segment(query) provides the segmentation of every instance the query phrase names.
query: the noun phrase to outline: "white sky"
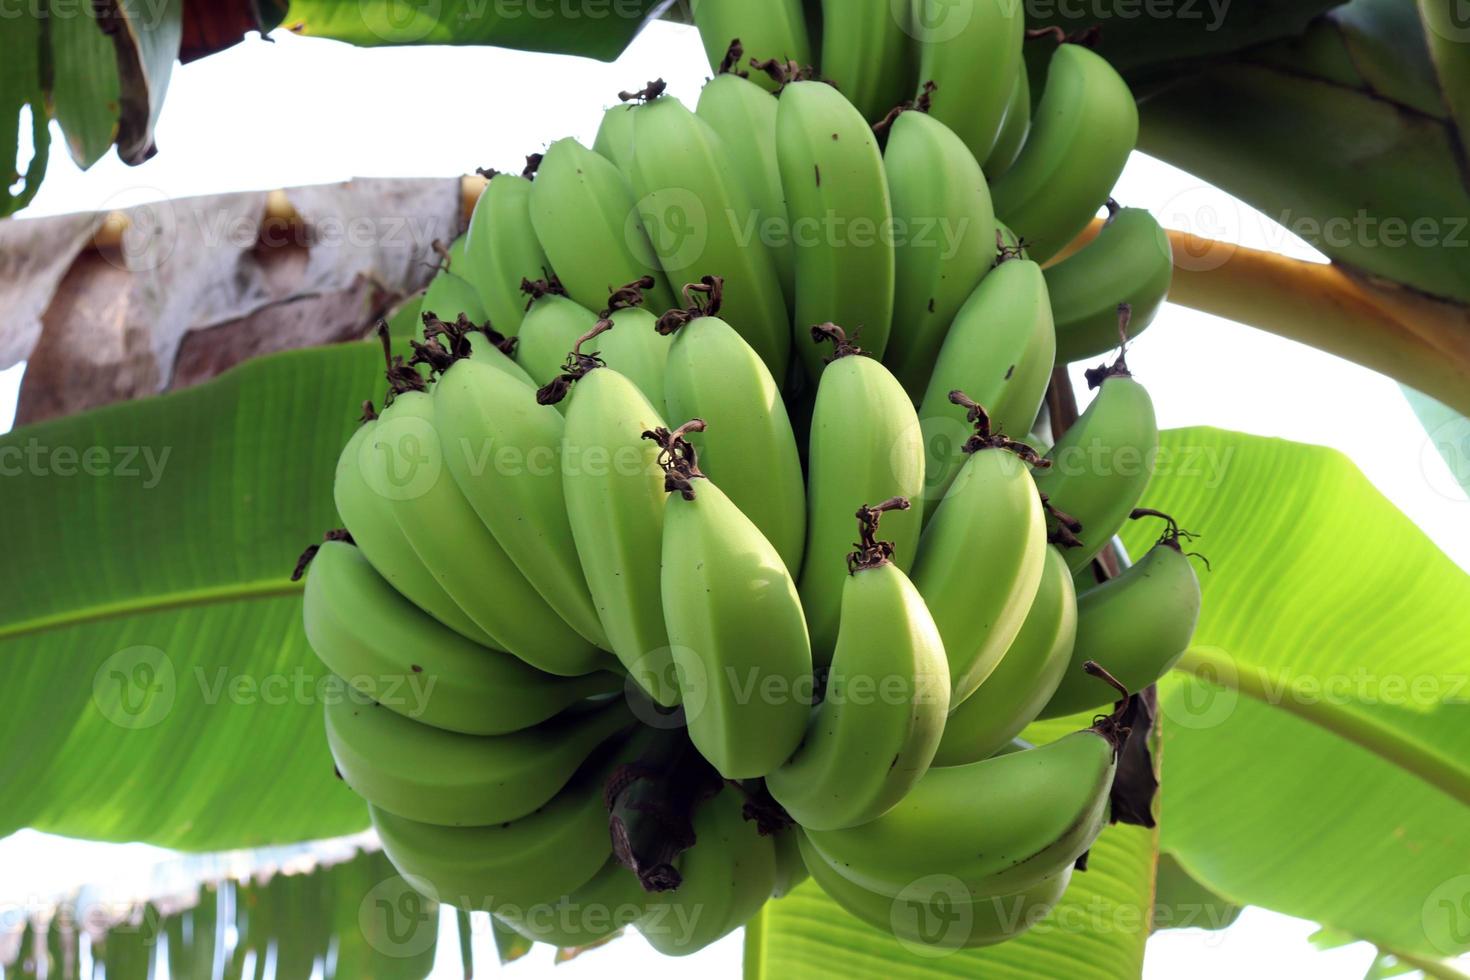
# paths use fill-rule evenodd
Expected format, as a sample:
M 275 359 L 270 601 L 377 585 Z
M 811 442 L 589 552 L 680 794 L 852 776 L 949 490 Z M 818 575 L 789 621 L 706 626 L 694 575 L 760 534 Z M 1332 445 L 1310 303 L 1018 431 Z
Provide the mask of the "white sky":
M 519 167 L 522 157 L 567 134 L 589 142 L 616 92 L 662 76 L 691 105 L 708 71 L 699 43 L 682 28 L 656 24 L 613 66 L 569 58 L 470 48 L 415 48 L 368 51 L 283 34 L 274 45 L 256 40 L 176 71 L 158 131 L 159 156 L 139 168 L 126 168 L 111 156 L 83 175 L 65 159 L 58 140 L 46 183 L 26 215 L 114 208 L 162 197 L 340 181 L 356 176 L 456 176 L 482 166 Z M 1331 446 L 1348 454 L 1378 488 L 1422 527 L 1433 527 L 1442 549 L 1470 569 L 1470 505 L 1427 440 L 1395 383 L 1363 368 L 1261 332 L 1179 308 L 1170 308 L 1130 352 L 1130 366 L 1153 393 L 1163 426 L 1210 425 Z M 1362 944 L 1321 954 L 1304 941 L 1315 926 L 1259 910 L 1250 910 L 1223 935 L 1187 930 L 1162 934 L 1152 941 L 1146 976 L 1151 979 L 1358 978 L 1366 971 L 1373 952 Z M 1115 194 L 1126 205 L 1152 208 L 1170 222 L 1193 221 L 1196 231 L 1308 258 L 1313 250 L 1246 206 L 1177 170 L 1140 155 L 1134 157 Z M 0 903 L 95 879 L 99 869 L 143 876 L 165 851 L 72 842 L 26 832 L 0 843 Z M 738 935 L 686 960 L 664 960 L 635 936 L 554 971 L 556 978 L 632 975 L 654 980 L 698 974 L 706 980 L 740 977 Z M 0 433 L 11 425 L 21 367 L 0 373 Z M 540 951 L 511 975 L 532 978 L 554 975 L 549 949 Z M 436 977 L 458 977 L 457 952 L 447 947 Z

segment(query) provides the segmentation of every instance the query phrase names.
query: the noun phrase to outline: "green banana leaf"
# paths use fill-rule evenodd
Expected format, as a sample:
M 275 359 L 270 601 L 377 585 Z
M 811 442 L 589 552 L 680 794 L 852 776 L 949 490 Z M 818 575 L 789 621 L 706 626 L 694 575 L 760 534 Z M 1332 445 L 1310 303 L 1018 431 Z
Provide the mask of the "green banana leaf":
M 1159 856 L 1156 879 L 1153 930 L 1190 928 L 1216 931 L 1227 928 L 1237 920 L 1243 907 L 1221 898 L 1192 877 L 1172 854 L 1164 853 Z
M 0 797 L 0 834 L 25 826 L 86 838 L 143 841 L 189 850 L 213 850 L 321 838 L 361 830 L 367 822 L 363 805 L 336 779 L 325 744 L 317 683 L 327 676 L 306 644 L 300 625 L 300 588 L 288 579 L 298 553 L 339 523 L 331 501 L 334 463 L 364 399 L 377 394 L 380 354 L 372 344 L 352 344 L 257 359 L 205 386 L 22 429 L 0 438 L 5 494 L 1 524 L 11 559 L 0 570 L 0 750 L 7 760 L 6 790 Z
M 69 152 L 79 168 L 86 169 L 102 157 L 112 145 L 118 133 L 120 85 L 114 44 L 98 27 L 94 18 L 67 14 L 76 7 L 65 0 L 50 0 L 50 50 L 53 80 L 51 94 L 53 113 L 63 132 Z
M 47 164 L 50 137 L 42 82 L 43 36 L 40 21 L 25 14 L 6 20 L 6 30 L 0 33 L 0 217 L 25 207 L 39 189 Z M 32 148 L 30 161 L 21 161 L 23 122 L 29 117 L 28 138 Z

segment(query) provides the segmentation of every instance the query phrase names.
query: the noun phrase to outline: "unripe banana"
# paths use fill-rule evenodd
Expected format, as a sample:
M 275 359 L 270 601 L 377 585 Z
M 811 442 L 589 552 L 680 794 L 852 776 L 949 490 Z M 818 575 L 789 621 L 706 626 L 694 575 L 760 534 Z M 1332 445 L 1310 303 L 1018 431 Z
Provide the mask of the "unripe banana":
M 1018 439 L 1030 430 L 1042 404 L 1054 365 L 1055 336 L 1044 276 L 1038 264 L 1022 258 L 1005 259 L 976 288 L 960 310 L 941 347 L 919 410 L 926 450 L 925 511 L 932 513 L 966 459 L 961 447 L 971 431 L 965 408 L 950 401 L 950 392 L 960 389 L 987 409 L 994 430 Z
M 476 736 L 448 732 L 417 723 L 366 700 L 340 699 L 327 702 L 325 716 L 327 736 L 338 774 L 352 790 L 375 807 L 400 817 L 438 826 L 485 827 L 523 818 L 549 802 L 567 783 L 600 744 L 632 728 L 636 721 L 621 701 L 567 714 L 528 730 L 497 736 Z
M 1158 447 L 1158 429 L 1153 405 L 1147 390 L 1130 376 L 1122 357 L 1110 368 L 1089 372 L 1089 382 L 1100 389 L 1093 402 L 1046 456 L 1052 465 L 1036 477 L 1037 486 L 1047 497 L 1052 507 L 1079 523 L 1081 546 L 1069 548 L 1064 554 L 1074 572 L 1085 566 L 1114 537 L 1138 503 L 1148 483 Z
M 376 472 L 388 464 L 371 450 L 379 422 L 373 415 L 351 437 L 339 457 L 335 472 L 334 499 L 339 515 L 369 563 L 393 588 L 434 619 L 477 644 L 499 650 L 504 648 L 464 613 L 420 560 L 394 518 L 389 499 L 370 487 L 367 473 L 372 472 L 375 482 L 392 474 L 384 468 L 384 477 L 379 477 Z
M 1063 43 L 1052 56 L 1043 93 L 1034 116 L 1030 135 L 1012 167 L 991 186 L 998 216 L 1027 241 L 1033 258 L 1042 263 L 1062 250 L 1085 228 L 1108 197 L 1137 141 L 1138 109 L 1126 83 L 1103 57 L 1078 44 Z
M 765 778 L 770 793 L 803 828 L 823 830 L 855 826 L 875 819 L 895 806 L 927 771 L 942 734 L 950 705 L 950 674 L 940 633 L 920 594 L 906 575 L 889 561 L 875 536 L 882 507 L 865 509 L 862 549 L 851 556 L 854 569 L 844 585 L 839 632 L 823 701 L 814 712 L 803 743 L 791 760 Z
M 419 308 L 425 313 L 431 313 L 443 320 L 454 321 L 462 314 L 474 322 L 482 322 L 487 319 L 486 309 L 477 289 L 470 281 L 451 269 L 447 268 L 440 270 L 430 282 Z
M 569 520 L 583 571 L 613 652 L 643 690 L 661 705 L 672 706 L 680 701 L 663 609 L 660 575 L 665 501 L 657 446 L 642 439 L 642 433 L 665 426 L 659 412 L 628 378 L 583 354 L 583 372 L 576 379 L 566 416 L 563 444 L 563 484 Z M 543 388 L 540 398 L 556 397 Z
M 775 849 L 777 870 L 775 886 L 771 894 L 771 898 L 782 898 L 790 894 L 809 877 L 800 848 L 800 829 L 794 825 L 772 837 Z
M 597 944 L 637 920 L 646 910 L 646 896 L 637 878 L 614 858 L 610 858 L 590 880 L 555 901 L 527 907 L 499 906 L 494 916 L 519 934 L 533 941 L 546 943 L 565 949 L 579 949 Z
M 774 256 L 760 236 L 761 214 L 742 180 L 733 173 L 730 152 L 713 128 L 675 99 L 663 95 L 634 110 L 634 161 L 630 177 L 640 212 L 664 269 L 674 282 L 688 282 L 710 272 L 725 278 L 723 317 L 756 349 L 776 377 L 785 377 L 791 343 L 786 302 Z
M 1167 233 L 1146 209 L 1120 208 L 1109 200 L 1110 217 L 1096 239 L 1075 254 L 1045 271 L 1057 331 L 1058 361 L 1073 362 L 1097 356 L 1119 346 L 1118 309 L 1123 305 L 1130 307 L 1129 340 L 1147 328 L 1165 301 L 1172 281 L 1173 264 L 1172 247 Z
M 517 336 L 526 310 L 520 289 L 521 282 L 550 276 L 550 263 L 538 240 L 530 218 L 529 205 L 532 190 L 531 181 L 524 177 L 507 174 L 495 174 L 483 190 L 471 216 L 463 262 L 453 268 L 475 287 L 492 326 L 504 336 Z M 452 317 L 460 311 L 436 311 L 443 317 Z
M 886 350 L 894 311 L 895 273 L 892 208 L 882 159 L 875 136 L 862 116 L 837 90 L 821 82 L 801 81 L 787 85 L 780 96 L 777 120 L 778 159 L 796 253 L 795 342 L 811 378 L 821 374 L 822 353 L 807 342 L 809 329 L 830 321 L 844 325 L 864 349 L 880 359 Z
M 433 398 L 423 391 L 404 391 L 385 410 L 374 433 L 371 449 L 384 465 L 373 487 L 388 499 L 391 512 L 420 559 L 460 608 L 503 647 L 539 669 L 563 676 L 577 676 L 609 666 L 603 654 L 571 628 L 528 583 L 458 489 L 444 461 L 444 449 L 437 436 Z
M 745 820 L 742 811 L 743 799 L 735 788 L 727 788 L 701 805 L 694 815 L 695 845 L 682 855 L 678 864 L 683 882 L 674 890 L 650 897 L 645 913 L 635 924 L 646 940 L 664 956 L 685 956 L 699 951 L 751 920 L 771 894 L 776 884 L 776 858 L 773 840 L 760 834 L 755 822 Z
M 948 894 L 891 897 L 860 887 L 834 870 L 798 830 L 799 847 L 814 880 L 831 899 L 856 918 L 905 942 L 940 952 L 994 945 L 1017 937 L 1044 919 L 1069 886 L 1073 869 L 1069 867 L 1018 894 L 985 897 L 966 902 Z
M 1017 72 L 1001 129 L 989 155 L 983 162 L 983 168 L 988 180 L 997 180 L 1009 170 L 1019 155 L 1030 131 L 1032 110 L 1030 96 L 1029 74 L 1023 65 Z
M 904 111 L 892 122 L 884 157 L 896 228 L 903 231 L 896 244 L 896 284 L 894 325 L 883 360 L 916 402 L 923 396 L 943 341 L 962 306 L 991 268 L 996 254 L 996 225 L 987 184 L 978 162 L 951 128 L 921 111 Z
M 645 309 L 629 308 L 614 311 L 609 318 L 614 327 L 599 337 L 600 356 L 613 368 L 633 382 L 655 406 L 665 405 L 667 365 L 673 339 L 656 332 L 657 318 Z
M 734 503 L 699 471 L 696 455 L 682 434 L 704 424 L 698 420 L 672 431 L 661 430 L 645 434 L 660 445 L 667 489 L 662 548 L 662 602 L 690 738 L 703 757 L 726 779 L 760 778 L 780 766 L 800 744 L 808 713 L 807 692 L 812 673 L 811 647 L 795 583 L 777 551 Z
M 472 735 L 502 735 L 538 724 L 584 698 L 622 691 L 622 678 L 610 672 L 565 679 L 533 669 L 515 657 L 474 644 L 417 608 L 385 582 L 356 547 L 341 541 L 327 541 L 316 552 L 305 580 L 304 621 L 307 640 L 323 663 L 350 686 L 409 719 L 444 730 Z
M 1015 641 L 987 680 L 950 714 L 933 764 L 940 766 L 964 765 L 986 759 L 1005 748 L 1045 708 L 1069 667 L 1077 629 L 1077 602 L 1071 573 L 1059 549 L 1049 546 L 1039 589 Z
M 1047 531 L 1042 505 L 1028 464 L 1040 461 L 1028 448 L 992 434 L 983 409 L 971 402 L 970 407 L 978 432 L 962 449 L 970 455 L 922 534 L 913 569 L 913 581 L 938 626 L 948 658 L 954 705 L 959 706 L 987 679 L 1011 647 L 1037 594 L 1045 563 Z M 969 401 L 956 391 L 957 401 Z
M 745 57 L 755 61 L 775 60 L 783 64 L 793 62 L 803 66 L 813 64 L 813 53 L 801 0 L 692 0 L 692 14 L 712 70 L 718 75 L 726 65 L 732 42 L 739 40 Z M 761 73 L 754 76 L 764 88 L 775 89 L 778 83 Z
M 888 0 L 821 0 L 823 24 L 820 65 L 823 78 L 835 85 L 869 122 L 876 122 L 913 92 L 917 65 L 906 23 L 901 23 L 898 16 L 907 14 L 904 5 Z
M 666 309 L 675 305 L 675 298 L 640 219 L 635 196 L 626 178 L 613 163 L 569 138 L 552 143 L 545 154 L 532 187 L 529 207 L 532 222 L 543 248 L 569 297 L 590 310 L 600 310 L 611 290 L 649 274 L 655 283 L 647 291 L 653 309 Z
M 593 150 L 614 164 L 621 172 L 626 173 L 631 166 L 633 147 L 633 119 L 632 112 L 635 106 L 621 103 L 606 110 L 593 144 Z
M 434 385 L 435 426 L 447 465 L 458 489 L 521 573 L 563 620 L 594 646 L 606 646 L 607 640 L 588 589 L 567 518 L 560 461 L 565 424 L 562 414 L 553 407 L 538 404 L 534 390 L 483 364 L 477 356 L 455 362 Z
M 699 418 L 709 423 L 706 431 L 689 433 L 688 438 L 698 451 L 701 467 L 770 541 L 793 576 L 800 571 L 806 531 L 805 485 L 795 436 L 778 385 L 759 356 L 731 326 L 712 316 L 698 316 L 677 328 L 667 362 L 665 404 L 669 418 Z
M 718 74 L 702 90 L 695 112 L 722 138 L 731 168 L 743 183 L 758 214 L 758 240 L 766 242 L 773 256 L 789 312 L 795 298 L 795 250 L 790 238 L 790 225 L 777 157 L 776 142 L 778 99 L 749 79 L 738 74 Z
M 1024 72 L 1021 57 L 1024 34 L 1023 4 L 982 0 L 914 0 L 910 32 L 918 39 L 920 49 L 919 82 L 936 84 L 933 116 L 951 127 L 967 145 L 976 159 L 985 161 L 995 145 L 1013 94 L 1016 74 Z
M 1081 667 L 1089 660 L 1101 665 L 1130 692 L 1140 691 L 1164 676 L 1187 650 L 1197 625 L 1201 602 L 1200 584 L 1189 557 L 1183 553 L 1179 538 L 1173 530 L 1138 562 L 1116 577 L 1081 594 L 1078 599 L 1077 641 L 1060 685 L 1039 717 L 1046 718 L 1065 716 L 1103 706 L 1117 699 L 1117 692 Z
M 421 335 L 429 339 L 425 344 L 410 340 L 410 346 L 415 350 L 415 362 L 428 364 L 433 372 L 442 371 L 455 359 L 474 355 L 479 363 L 505 375 L 519 385 L 534 389 L 534 383 L 529 374 L 511 357 L 516 343 L 498 332 L 486 321 L 478 325 L 463 313 L 452 323 L 444 321 L 432 313 L 426 312 L 422 317 L 423 324 Z
M 1105 823 L 1120 736 L 1114 720 L 1108 718 L 1095 729 L 1083 730 L 1043 746 L 964 766 L 930 769 L 903 801 L 885 815 L 863 826 L 834 831 L 806 831 L 807 840 L 832 869 L 858 886 L 892 898 L 901 895 L 922 903 L 958 889 L 974 898 L 1013 894 L 1033 887 L 1062 872 L 1088 850 Z
M 829 664 L 837 637 L 843 593 L 847 578 L 845 560 L 851 548 L 852 515 L 863 505 L 896 497 L 917 499 L 924 486 L 924 447 L 919 423 L 907 394 L 887 369 L 846 342 L 841 330 L 829 324 L 823 328 L 838 347 L 833 361 L 824 369 L 813 409 L 809 446 L 807 544 L 799 585 L 817 664 Z M 912 565 L 923 523 L 918 507 L 889 515 L 884 525 L 885 537 L 894 543 L 894 563 L 905 571 Z

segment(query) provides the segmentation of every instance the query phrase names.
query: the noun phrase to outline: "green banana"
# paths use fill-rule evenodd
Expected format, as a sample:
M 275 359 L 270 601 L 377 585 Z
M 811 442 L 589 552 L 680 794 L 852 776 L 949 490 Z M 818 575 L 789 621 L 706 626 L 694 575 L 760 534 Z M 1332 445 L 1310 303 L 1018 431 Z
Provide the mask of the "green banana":
M 674 317 L 663 329 L 677 330 L 668 356 L 664 403 L 670 418 L 699 418 L 708 422 L 707 430 L 687 435 L 699 453 L 700 466 L 774 546 L 792 575 L 800 572 L 806 529 L 805 485 L 795 436 L 777 383 L 757 353 L 731 326 L 713 316 L 698 316 L 686 321 Z
M 820 62 L 822 77 L 836 86 L 868 121 L 876 122 L 913 92 L 916 63 L 907 24 L 899 19 L 908 14 L 903 5 L 889 0 L 821 0 L 823 27 Z
M 475 286 L 467 279 L 448 268 L 443 268 L 432 278 L 421 302 L 420 309 L 425 313 L 432 313 L 439 318 L 452 321 L 462 314 L 475 322 L 484 322 L 487 318 L 486 309 Z
M 966 460 L 961 448 L 972 432 L 965 407 L 951 402 L 950 392 L 960 389 L 986 408 L 995 431 L 1018 437 L 1029 432 L 1042 404 L 1054 365 L 1055 336 L 1044 276 L 1038 264 L 1023 258 L 1006 258 L 982 281 L 962 306 L 942 344 L 919 409 L 926 451 L 925 511 L 932 514 Z
M 345 698 L 328 701 L 325 709 L 326 733 L 338 774 L 355 793 L 377 808 L 403 818 L 444 827 L 489 826 L 523 818 L 549 802 L 569 781 L 598 746 L 635 725 L 633 716 L 621 702 L 566 714 L 527 730 L 496 736 L 477 736 L 447 732 L 417 723 L 372 703 Z
M 529 208 L 536 234 L 569 297 L 590 310 L 601 309 L 611 289 L 648 275 L 655 281 L 648 290 L 649 300 L 656 310 L 675 306 L 675 298 L 640 219 L 637 200 L 630 185 L 615 164 L 570 138 L 552 143 L 545 154 L 532 187 Z
M 996 143 L 1009 105 L 1012 101 L 1016 75 L 1024 72 L 1021 55 L 1024 35 L 1024 5 L 990 0 L 913 0 L 910 31 L 918 41 L 920 53 L 919 82 L 936 84 L 933 115 L 958 133 L 977 160 L 986 160 Z
M 614 326 L 599 338 L 599 354 L 608 364 L 630 379 L 653 405 L 665 405 L 667 365 L 673 339 L 656 331 L 657 317 L 643 308 L 627 308 L 613 311 L 609 319 Z
M 794 825 L 776 834 L 772 838 L 776 855 L 776 881 L 771 896 L 773 898 L 782 898 L 790 894 L 809 877 L 799 845 L 800 835 L 799 828 Z
M 444 461 L 444 450 L 437 435 L 433 397 L 424 391 L 401 391 L 380 418 L 369 449 L 381 464 L 368 474 L 370 486 L 388 499 L 390 511 L 422 562 L 465 613 L 509 651 L 535 667 L 561 676 L 577 676 L 609 666 L 603 654 L 562 620 L 524 577 L 460 492 Z
M 1138 110 L 1130 89 L 1107 60 L 1078 44 L 1064 43 L 1052 56 L 1043 93 L 1034 115 L 1030 134 L 1012 167 L 991 186 L 997 214 L 1028 242 L 1033 258 L 1042 263 L 1061 251 L 1085 228 L 1108 197 L 1138 139 Z
M 860 887 L 833 869 L 800 831 L 796 831 L 801 852 L 813 879 L 834 902 L 858 919 L 897 938 L 900 942 L 924 950 L 945 951 L 994 945 L 1017 937 L 1044 919 L 1066 891 L 1073 871 L 1070 866 L 1017 894 L 983 897 L 968 902 L 959 894 L 939 893 L 891 897 Z
M 537 237 L 530 215 L 532 182 L 524 177 L 507 174 L 495 174 L 483 190 L 471 216 L 464 259 L 461 266 L 454 266 L 476 289 L 493 328 L 507 337 L 518 336 L 525 314 L 525 304 L 520 288 L 523 281 L 545 278 L 551 276 L 551 265 Z
M 760 354 L 775 377 L 785 378 L 791 344 L 787 307 L 774 255 L 760 236 L 761 214 L 744 182 L 731 169 L 731 153 L 715 129 L 673 97 L 661 96 L 635 109 L 633 166 L 629 175 L 641 215 L 663 267 L 674 282 L 692 281 L 709 272 L 725 278 L 723 316 Z
M 982 761 L 1006 747 L 1046 706 L 1069 667 L 1077 630 L 1077 603 L 1072 576 L 1059 549 L 1048 546 L 1040 586 L 1015 641 L 987 680 L 950 714 L 933 765 L 953 766 Z
M 942 635 L 953 686 L 952 704 L 959 706 L 989 677 L 1013 644 L 1039 588 L 1046 559 L 1047 524 L 1029 464 L 1041 461 L 1029 448 L 992 433 L 984 409 L 955 391 L 951 399 L 969 408 L 977 432 L 962 448 L 969 456 L 924 531 L 913 567 L 913 580 Z
M 683 882 L 675 889 L 650 898 L 645 913 L 635 924 L 646 940 L 664 956 L 683 956 L 697 952 L 743 925 L 756 914 L 775 888 L 777 875 L 775 846 L 771 838 L 760 835 L 755 822 L 746 820 L 742 814 L 743 797 L 734 788 L 726 788 L 695 811 L 693 825 L 696 842 L 678 861 Z
M 692 15 L 712 70 L 718 74 L 726 67 L 733 42 L 739 41 L 745 55 L 756 61 L 775 61 L 806 66 L 813 63 L 813 53 L 801 0 L 692 0 Z M 755 74 L 762 86 L 771 89 L 778 87 L 776 82 L 762 73 Z
M 690 738 L 700 753 L 726 779 L 760 778 L 780 766 L 800 744 L 808 713 L 807 691 L 812 667 L 810 642 L 794 580 L 774 547 L 728 497 L 699 471 L 696 453 L 682 435 L 704 429 L 704 422 L 695 420 L 672 431 L 664 429 L 644 434 L 660 446 L 667 493 L 663 526 L 661 587 L 663 610 Z
M 419 610 L 381 578 L 358 549 L 342 541 L 327 541 L 315 552 L 305 584 L 304 619 L 307 640 L 323 663 L 350 686 L 405 717 L 443 730 L 471 735 L 502 735 L 538 724 L 584 698 L 622 691 L 622 678 L 610 672 L 565 679 L 533 669 L 515 657 L 478 646 Z
M 818 665 L 829 664 L 838 631 L 846 574 L 845 559 L 851 548 L 852 515 L 867 502 L 917 497 L 924 488 L 924 447 L 919 423 L 907 394 L 885 367 L 848 343 L 840 328 L 830 324 L 814 329 L 811 335 L 835 341 L 836 353 L 823 372 L 813 408 L 809 446 L 807 543 L 799 586 Z M 919 508 L 890 514 L 883 530 L 894 546 L 894 563 L 905 571 L 913 564 L 923 520 Z
M 1153 403 L 1146 389 L 1129 375 L 1123 355 L 1111 367 L 1088 372 L 1089 384 L 1100 390 L 1094 400 L 1045 457 L 1052 465 L 1036 475 L 1037 485 L 1052 507 L 1074 521 L 1072 529 L 1080 534 L 1081 544 L 1065 551 L 1069 566 L 1076 573 L 1107 545 L 1129 517 L 1148 484 L 1158 448 L 1158 429 Z
M 1019 155 L 1030 131 L 1032 109 L 1030 95 L 1029 73 L 1022 67 L 1017 72 L 1001 128 L 991 152 L 983 161 L 983 170 L 990 181 L 997 180 L 1009 170 Z
M 376 470 L 378 462 L 371 449 L 380 422 L 368 404 L 365 420 L 345 445 L 335 469 L 334 498 L 339 515 L 369 563 L 393 588 L 434 619 L 477 644 L 497 650 L 504 650 L 501 645 L 464 613 L 424 565 L 393 517 L 389 499 L 370 488 L 367 476 L 369 470 Z
M 921 902 L 952 892 L 951 898 L 981 898 L 1019 893 L 1061 873 L 1088 850 L 1105 823 L 1120 736 L 1112 718 L 1097 728 L 1079 731 L 1047 745 L 962 766 L 930 769 L 903 801 L 882 817 L 862 826 L 834 831 L 805 831 L 812 848 L 840 875 L 861 887 L 889 897 L 903 896 Z
M 769 791 L 800 826 L 821 831 L 865 824 L 894 807 L 926 772 L 939 743 L 950 706 L 950 672 L 940 631 L 913 582 L 890 561 L 876 537 L 878 520 L 888 507 L 908 507 L 908 501 L 899 500 L 863 510 L 861 549 L 849 558 L 853 569 L 843 588 L 839 631 L 823 702 L 815 709 L 804 742 L 790 761 L 765 777 Z
M 892 209 L 883 162 L 875 136 L 862 116 L 837 90 L 821 82 L 799 81 L 786 86 L 780 97 L 777 118 L 777 155 L 796 254 L 793 328 L 797 347 L 812 379 L 821 374 L 821 353 L 807 342 L 807 333 L 814 325 L 830 322 L 843 324 L 872 356 L 881 358 L 886 349 L 893 319 L 896 283 Z
M 494 916 L 525 938 L 567 949 L 584 948 L 598 943 L 636 921 L 646 910 L 646 897 L 637 878 L 613 857 L 589 880 L 555 901 L 524 907 L 500 905 Z
M 426 344 L 411 339 L 409 343 L 414 352 L 414 364 L 427 363 L 433 373 L 442 371 L 457 358 L 474 355 L 479 363 L 507 376 L 522 386 L 534 387 L 532 377 L 512 357 L 516 342 L 499 333 L 487 321 L 477 325 L 466 314 L 460 314 L 456 322 L 450 323 L 442 320 L 432 313 L 426 312 L 422 316 L 423 325 L 421 335 L 428 339 Z
M 893 326 L 884 362 L 916 401 L 922 397 L 945 337 L 962 306 L 992 267 L 996 252 L 996 223 L 986 180 L 976 159 L 950 127 L 921 111 L 904 111 L 891 124 L 884 157 L 896 229 L 896 287 Z
M 594 646 L 605 646 L 607 641 L 583 574 L 566 513 L 560 462 L 564 429 L 564 417 L 555 408 L 537 403 L 535 390 L 486 365 L 477 356 L 455 362 L 434 385 L 435 427 L 448 469 L 462 495 L 529 583 L 567 624 Z
M 657 447 L 641 438 L 642 433 L 665 426 L 658 411 L 628 378 L 577 350 L 578 370 L 562 378 L 575 386 L 568 404 L 563 442 L 563 483 L 569 521 L 586 580 L 612 650 L 638 685 L 659 704 L 673 707 L 680 699 L 663 611 L 660 577 L 664 516 L 664 492 Z M 559 397 L 552 385 L 538 395 L 544 400 Z
M 1097 238 L 1075 254 L 1044 270 L 1056 325 L 1059 362 L 1073 362 L 1097 356 L 1120 345 L 1118 309 L 1123 305 L 1130 307 L 1129 340 L 1144 332 L 1163 305 L 1172 283 L 1173 257 L 1169 235 L 1146 209 L 1120 208 L 1112 200 L 1108 201 L 1109 217 Z
M 555 292 L 546 292 L 534 297 L 525 316 L 515 350 L 515 359 L 537 386 L 543 386 L 561 374 L 568 353 L 582 336 L 592 330 L 598 319 L 596 314 L 562 294 Z M 533 288 L 556 289 L 553 285 L 542 283 L 527 283 Z
M 757 212 L 759 240 L 766 242 L 773 256 L 789 312 L 795 297 L 795 250 L 790 238 L 790 225 L 777 157 L 776 141 L 778 100 L 750 79 L 733 73 L 718 74 L 701 91 L 695 112 L 721 137 L 732 170 L 743 183 Z
M 593 144 L 593 150 L 614 164 L 622 172 L 626 173 L 632 162 L 633 134 L 633 120 L 632 111 L 636 107 L 619 102 L 605 111 Z
M 1077 640 L 1067 671 L 1039 717 L 1052 718 L 1099 708 L 1117 699 L 1117 692 L 1081 668 L 1089 660 L 1099 664 L 1131 692 L 1138 692 L 1162 678 L 1187 651 L 1197 625 L 1201 603 L 1200 583 L 1189 557 L 1182 550 L 1179 533 L 1171 524 L 1171 531 L 1137 563 L 1107 582 L 1081 593 L 1077 601 Z

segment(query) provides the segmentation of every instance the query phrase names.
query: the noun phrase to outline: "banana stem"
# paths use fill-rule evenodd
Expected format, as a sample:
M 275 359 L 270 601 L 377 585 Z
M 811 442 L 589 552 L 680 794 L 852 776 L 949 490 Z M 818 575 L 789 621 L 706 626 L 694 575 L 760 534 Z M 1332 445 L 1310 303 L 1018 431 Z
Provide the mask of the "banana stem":
M 1386 726 L 1367 715 L 1305 691 L 1292 679 L 1279 676 L 1261 668 L 1238 662 L 1221 651 L 1194 646 L 1186 652 L 1175 668 L 1253 698 L 1261 703 L 1284 711 L 1336 735 L 1389 763 L 1417 776 L 1440 791 L 1470 807 L 1470 772 L 1454 761 Z
M 1339 265 L 1302 261 L 1274 253 L 1169 230 L 1175 258 L 1175 275 L 1169 298 L 1175 303 L 1240 322 L 1332 353 L 1378 371 L 1435 398 L 1465 414 L 1470 414 L 1470 306 L 1422 294 L 1387 280 L 1371 278 Z M 1103 223 L 1100 218 L 1063 254 L 1070 254 L 1097 234 Z

